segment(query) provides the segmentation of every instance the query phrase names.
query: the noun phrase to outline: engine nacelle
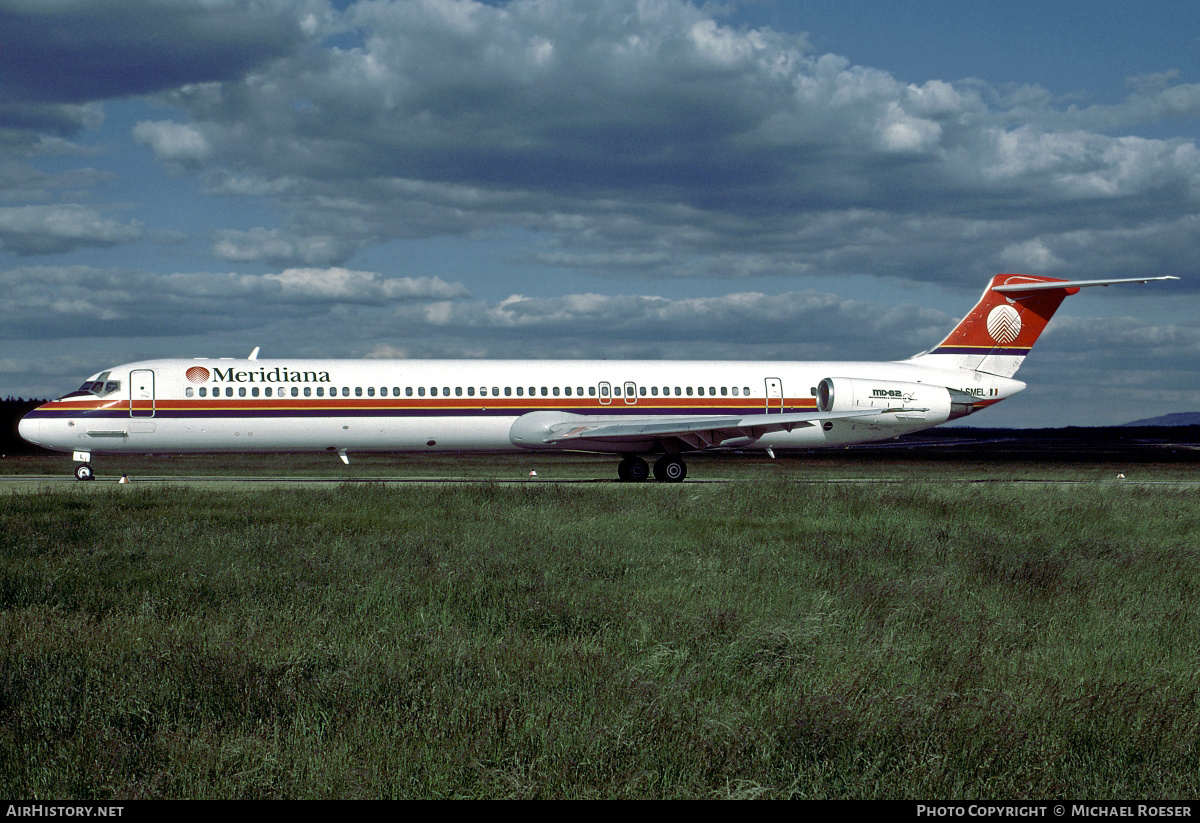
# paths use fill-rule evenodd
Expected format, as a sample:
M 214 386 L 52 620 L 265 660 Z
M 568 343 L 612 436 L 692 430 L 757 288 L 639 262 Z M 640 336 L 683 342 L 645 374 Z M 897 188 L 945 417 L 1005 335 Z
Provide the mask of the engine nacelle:
M 899 420 L 942 422 L 964 416 L 973 412 L 975 398 L 964 392 L 932 384 L 853 378 L 823 378 L 817 386 L 817 410 L 823 412 L 837 412 L 870 409 L 886 409 Z

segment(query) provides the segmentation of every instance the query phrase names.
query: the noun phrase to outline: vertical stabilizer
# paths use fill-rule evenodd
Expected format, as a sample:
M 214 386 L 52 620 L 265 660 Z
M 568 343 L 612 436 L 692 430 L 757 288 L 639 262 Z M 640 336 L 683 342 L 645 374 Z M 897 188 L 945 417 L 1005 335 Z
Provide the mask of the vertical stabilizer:
M 1008 377 L 1014 374 L 1063 300 L 1079 289 L 1055 284 L 1070 282 L 1054 278 L 1017 274 L 1000 274 L 992 278 L 977 304 L 950 333 L 944 340 L 930 351 L 912 358 L 922 364 L 943 368 L 959 368 Z M 997 287 L 1018 287 L 1037 284 L 1038 289 L 1025 292 L 1017 290 L 998 291 Z
M 1170 276 L 1158 277 L 1086 280 L 1069 280 L 1025 274 L 1000 274 L 992 278 L 977 304 L 943 341 L 931 350 L 915 356 L 908 361 L 939 368 L 956 368 L 982 372 L 1003 377 L 1013 377 L 1064 298 L 1084 287 L 1178 279 Z

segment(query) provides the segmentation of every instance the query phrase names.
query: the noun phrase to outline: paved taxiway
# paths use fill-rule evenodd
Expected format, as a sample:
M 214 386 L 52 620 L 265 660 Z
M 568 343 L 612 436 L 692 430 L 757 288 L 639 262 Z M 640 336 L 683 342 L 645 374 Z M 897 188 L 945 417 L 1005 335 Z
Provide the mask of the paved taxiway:
M 128 478 L 127 487 L 156 485 L 255 490 L 272 487 L 298 487 L 329 488 L 347 484 L 419 485 L 464 484 L 541 485 L 618 484 L 634 488 L 671 484 L 645 483 L 623 483 L 615 478 L 462 478 L 434 477 L 342 477 L 224 476 L 185 475 L 181 476 L 148 475 Z M 1152 480 L 1118 479 L 1093 480 L 1040 478 L 1034 479 L 1010 478 L 1006 479 L 854 478 L 821 477 L 817 478 L 797 478 L 786 481 L 801 485 L 840 484 L 872 484 L 876 485 L 926 483 L 957 485 L 971 484 L 1111 486 L 1153 486 L 1200 487 L 1200 480 Z M 99 475 L 92 481 L 82 482 L 69 475 L 0 475 L 0 490 L 27 491 L 49 488 L 75 487 L 90 490 L 119 485 L 120 476 Z M 744 483 L 755 482 L 748 478 L 689 478 L 683 482 L 690 485 Z

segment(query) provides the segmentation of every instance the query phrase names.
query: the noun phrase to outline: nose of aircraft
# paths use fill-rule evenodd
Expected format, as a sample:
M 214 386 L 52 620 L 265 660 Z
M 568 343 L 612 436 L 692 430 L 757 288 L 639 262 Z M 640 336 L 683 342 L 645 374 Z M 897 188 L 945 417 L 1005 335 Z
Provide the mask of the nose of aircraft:
M 21 437 L 27 441 L 40 446 L 41 428 L 41 420 L 25 417 L 20 420 L 18 424 L 18 431 Z

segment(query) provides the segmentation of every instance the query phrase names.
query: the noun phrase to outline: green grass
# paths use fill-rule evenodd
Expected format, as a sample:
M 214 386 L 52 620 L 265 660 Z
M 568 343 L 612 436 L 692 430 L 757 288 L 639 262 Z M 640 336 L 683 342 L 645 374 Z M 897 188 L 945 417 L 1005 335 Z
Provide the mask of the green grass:
M 332 454 L 270 454 L 97 456 L 93 464 L 98 480 L 115 480 L 125 473 L 134 481 L 184 477 L 202 478 L 369 479 L 442 479 L 507 482 L 527 479 L 532 469 L 543 480 L 616 480 L 617 455 L 537 453 L 451 454 L 379 454 L 351 453 L 348 467 Z M 915 459 L 901 450 L 890 460 L 859 451 L 836 449 L 771 459 L 764 454 L 692 453 L 686 455 L 690 480 L 727 479 L 759 482 L 781 480 L 825 482 L 829 478 L 846 479 L 960 481 L 1016 480 L 1111 481 L 1121 472 L 1130 480 L 1200 480 L 1197 460 L 1150 462 L 1139 456 L 1124 462 L 1101 458 L 1093 461 L 1026 459 L 965 458 Z M 74 463 L 67 454 L 0 457 L 0 477 L 41 477 L 70 480 Z
M 639 797 L 1069 798 L 1190 797 L 1200 794 L 1200 618 L 1195 614 L 1200 528 L 1194 487 L 1087 484 L 795 484 L 786 477 L 720 485 L 343 484 L 301 489 L 202 489 L 153 483 L 68 485 L 0 496 L 0 795 L 41 798 L 228 797 Z

